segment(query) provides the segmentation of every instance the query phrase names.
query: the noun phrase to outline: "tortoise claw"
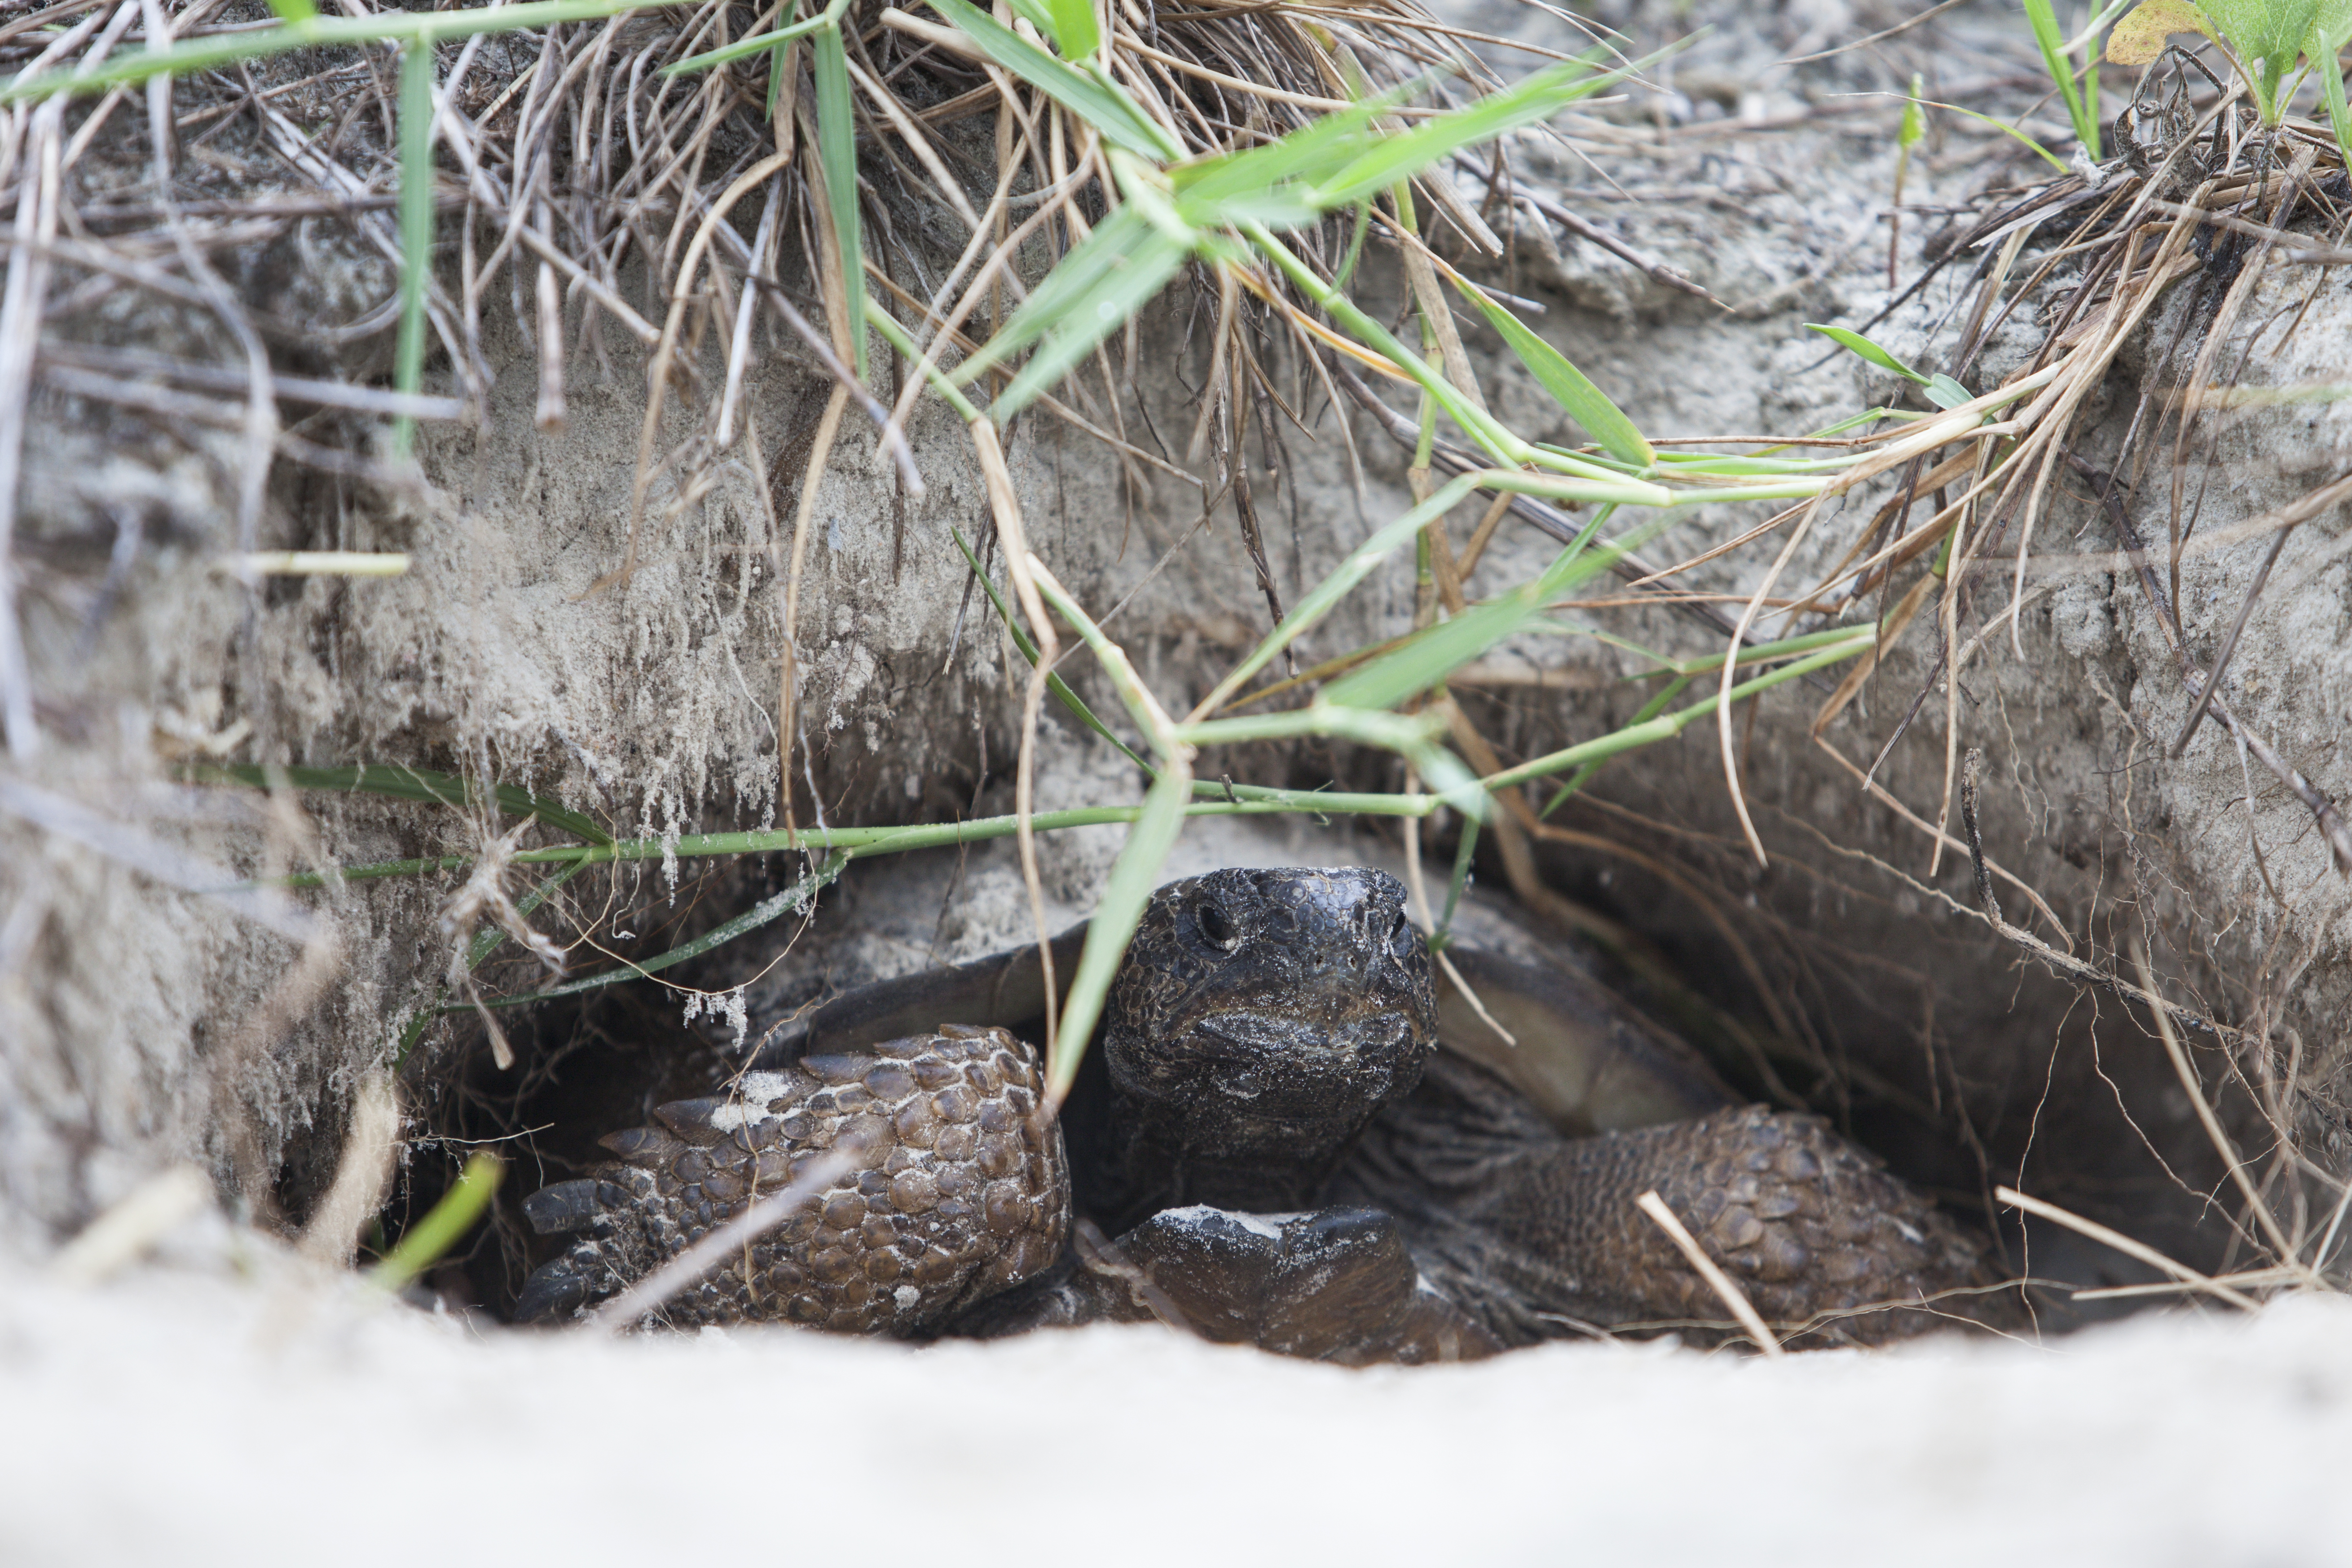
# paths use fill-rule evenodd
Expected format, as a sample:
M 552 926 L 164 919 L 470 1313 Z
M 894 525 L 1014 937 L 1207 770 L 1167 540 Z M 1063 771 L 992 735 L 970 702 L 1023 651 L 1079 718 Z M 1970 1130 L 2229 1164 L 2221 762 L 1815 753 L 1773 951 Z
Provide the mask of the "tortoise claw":
M 528 1277 L 515 1304 L 514 1321 L 527 1323 L 569 1315 L 588 1301 L 593 1284 L 567 1257 L 541 1266 Z
M 535 1232 L 542 1236 L 575 1235 L 591 1228 L 601 1211 L 598 1192 L 600 1184 L 593 1178 L 582 1178 L 545 1186 L 523 1200 L 524 1215 Z

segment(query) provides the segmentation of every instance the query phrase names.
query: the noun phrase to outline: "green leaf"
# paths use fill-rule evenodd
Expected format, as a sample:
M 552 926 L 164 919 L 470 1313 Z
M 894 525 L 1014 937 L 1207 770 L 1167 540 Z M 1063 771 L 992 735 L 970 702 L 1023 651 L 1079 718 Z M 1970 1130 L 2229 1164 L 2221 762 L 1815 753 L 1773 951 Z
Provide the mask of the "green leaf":
M 1924 387 L 1929 384 L 1931 378 L 1907 366 L 1881 346 L 1859 333 L 1839 327 L 1806 322 L 1806 329 L 1828 337 L 1870 363 Z
M 1323 617 L 1335 605 L 1394 552 L 1412 542 L 1422 527 L 1448 512 L 1478 488 L 1476 475 L 1465 475 L 1449 481 L 1426 500 L 1376 531 L 1299 600 L 1282 622 L 1218 684 L 1210 705 L 1213 709 Z
M 2063 99 L 2078 142 L 2089 156 L 2095 160 L 2099 153 L 2099 128 L 2088 117 L 2085 104 L 2075 73 L 2064 51 L 2064 40 L 2050 0 L 2024 0 L 2025 8 L 2049 75 Z
M 247 32 L 225 33 L 190 39 L 166 48 L 129 51 L 90 69 L 70 65 L 0 85 L 0 103 L 46 97 L 58 92 L 83 95 L 164 74 L 184 75 L 297 49 L 423 38 L 447 39 L 543 27 L 564 22 L 595 19 L 667 4 L 670 0 L 525 0 L 520 4 L 443 11 L 387 11 L 355 16 L 320 16 L 309 22 Z
M 2293 68 L 2320 12 L 2319 0 L 2206 0 L 2204 7 L 2252 80 L 2257 110 L 2264 126 L 2276 126 L 2284 108 L 2280 90 L 2287 73 Z
M 1166 769 L 1147 793 L 1141 814 L 1131 827 L 1091 920 L 1076 967 L 1060 1014 L 1050 1090 L 1057 1103 L 1069 1092 L 1093 1029 L 1100 1017 L 1111 984 L 1181 829 L 1192 784 L 1189 770 L 1180 765 Z
M 866 373 L 863 258 L 855 142 L 856 129 L 843 37 L 838 23 L 818 29 L 812 38 L 816 123 L 820 155 L 827 189 L 828 209 L 847 308 L 846 333 L 852 345 L 854 371 L 862 380 Z
M 1612 456 L 1645 468 L 1655 461 L 1655 451 L 1628 417 L 1560 353 L 1507 310 L 1457 276 L 1453 279 L 1458 289 L 1476 305 L 1528 370 L 1572 418 Z
M 993 62 L 1041 91 L 1091 125 L 1109 142 L 1159 163 L 1181 157 L 1182 149 L 1169 132 L 1138 107 L 1122 90 L 1039 49 L 965 0 L 927 0 L 933 10 L 966 33 Z
M 1019 652 L 1034 668 L 1039 657 L 1037 647 L 992 582 L 982 569 L 978 559 L 958 529 L 950 524 L 950 535 Z M 1093 712 L 1058 674 L 1047 673 L 1048 690 L 1080 721 L 1126 756 L 1132 763 L 1148 773 L 1157 773 L 1151 763 L 1133 751 Z
M 743 38 L 727 46 L 682 59 L 662 68 L 664 76 L 704 70 L 764 51 L 772 51 L 776 69 L 780 71 L 784 47 L 793 41 L 830 24 L 830 17 L 824 13 L 777 29 Z M 774 99 L 782 78 L 772 75 L 769 112 L 772 114 Z
M 1051 0 L 1051 26 L 1049 35 L 1055 38 L 1065 60 L 1079 60 L 1093 57 L 1100 47 L 1101 38 L 1099 25 L 1091 0 Z
M 2146 0 L 2118 22 L 2106 38 L 2105 58 L 2112 64 L 2129 66 L 2149 65 L 2162 53 L 2171 34 L 2199 34 L 2219 44 L 2220 37 L 2212 19 L 2190 0 Z
M 1907 150 L 1918 144 L 1925 135 L 1925 117 L 1921 100 L 1924 91 L 1924 77 L 1915 71 L 1898 130 L 1897 143 L 1899 148 Z
M 389 1292 L 397 1292 L 450 1249 L 477 1223 L 502 1178 L 505 1164 L 496 1154 L 478 1152 L 469 1157 L 458 1180 L 421 1220 L 408 1229 L 394 1250 L 368 1272 L 369 1281 Z
M 1318 186 L 1316 201 L 1327 210 L 1370 198 L 1459 150 L 1492 140 L 1514 129 L 1543 121 L 1572 102 L 1594 94 L 1660 58 L 1663 53 L 1606 71 L 1595 71 L 1597 50 L 1581 58 L 1559 62 L 1502 91 L 1487 95 L 1457 112 L 1424 121 L 1401 135 L 1384 136 Z
M 277 767 L 242 764 L 193 770 L 198 782 L 234 783 L 266 788 L 281 783 L 294 789 L 365 794 L 464 808 L 481 804 L 484 797 L 479 784 L 445 773 L 397 765 L 364 765 L 337 768 Z M 518 817 L 534 816 L 542 823 L 595 845 L 612 845 L 614 838 L 592 818 L 512 785 L 499 785 L 491 793 L 500 811 Z
M 1235 153 L 1203 157 L 1173 165 L 1167 172 L 1180 210 L 1195 222 L 1222 222 L 1215 215 L 1224 204 L 1288 184 L 1326 179 L 1368 152 L 1381 136 L 1370 121 L 1429 89 L 1437 79 L 1433 72 L 1388 89 L 1348 108 L 1324 114 L 1273 142 Z
M 302 24 L 316 21 L 320 14 L 311 0 L 268 0 L 269 9 L 281 20 L 289 24 Z
M 2323 42 L 2320 53 L 2315 58 L 2331 124 L 2347 167 L 2352 167 L 2352 106 L 2347 106 L 2347 91 L 2338 55 L 2341 45 L 2339 41 L 2332 47 Z M 2344 8 L 2352 14 L 2352 3 Z
M 2319 76 L 2324 101 L 2341 153 L 2347 167 L 2352 167 L 2352 109 L 2348 109 L 2340 54 L 2347 42 L 2352 40 L 2352 0 L 2323 0 L 2302 47 Z
M 1558 596 L 1572 591 L 1672 524 L 1671 517 L 1660 513 L 1624 538 L 1592 545 L 1617 508 L 1604 504 L 1540 576 L 1494 600 L 1476 605 L 1324 688 L 1316 700 L 1347 707 L 1387 709 L 1438 684 L 1454 671 L 1528 627 Z
M 1939 373 L 1927 379 L 1924 385 L 1925 395 L 1939 407 L 1950 409 L 1973 401 L 1975 396 L 1965 385 L 1948 374 Z
M 410 40 L 403 50 L 398 133 L 400 160 L 399 214 L 402 253 L 401 312 L 394 363 L 395 389 L 412 395 L 420 390 L 425 331 L 425 307 L 435 223 L 430 134 L 434 115 L 432 100 L 434 50 L 430 35 Z M 414 421 L 404 414 L 394 420 L 394 448 L 404 456 L 413 437 Z
M 993 405 L 992 413 L 1001 421 L 1049 388 L 1163 287 L 1198 246 L 1171 235 L 1145 213 L 1148 200 L 1131 200 L 1118 208 L 1049 274 L 1013 319 L 950 374 L 950 382 L 964 385 L 1036 340 L 1050 337 Z

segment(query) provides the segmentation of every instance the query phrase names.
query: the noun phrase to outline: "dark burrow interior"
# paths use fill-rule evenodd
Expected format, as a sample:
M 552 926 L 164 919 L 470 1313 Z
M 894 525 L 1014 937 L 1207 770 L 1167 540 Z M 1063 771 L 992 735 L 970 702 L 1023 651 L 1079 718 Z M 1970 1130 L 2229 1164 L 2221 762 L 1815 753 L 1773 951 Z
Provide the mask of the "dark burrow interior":
M 2228 1180 L 2148 1020 L 2115 999 L 2061 982 L 1957 914 L 1897 914 L 1886 900 L 1842 888 L 1836 918 L 1804 876 L 1751 876 L 1704 836 L 1685 833 L 1644 866 L 1560 844 L 1540 846 L 1535 866 L 1559 900 L 1534 913 L 1510 898 L 1508 868 L 1489 840 L 1477 849 L 1475 881 L 1544 941 L 1576 949 L 1621 995 L 1697 1048 L 1738 1093 L 1756 1101 L 1820 1113 L 1996 1245 L 2005 1273 L 2029 1279 L 2033 1327 L 2056 1333 L 2145 1307 L 2163 1297 L 2075 1301 L 2075 1290 L 2149 1284 L 2158 1271 L 1995 1201 L 1995 1187 L 2012 1186 L 2129 1235 L 2198 1269 L 2221 1270 L 2245 1249 L 2213 1195 Z M 480 1021 L 454 1013 L 446 1037 L 422 1049 L 400 1080 L 411 1136 L 371 1249 L 386 1248 L 446 1194 L 468 1154 L 493 1147 L 508 1164 L 489 1217 L 411 1290 L 503 1323 L 527 1275 L 562 1244 L 533 1234 L 520 1201 L 541 1186 L 582 1174 L 606 1155 L 600 1136 L 648 1121 L 655 1105 L 712 1092 L 746 1062 L 723 1018 L 685 1023 L 676 990 L 646 979 L 499 1014 L 517 1066 L 500 1071 Z M 788 884 L 797 864 L 778 857 L 687 879 L 673 899 L 635 890 L 634 956 L 660 952 Z M 753 989 L 748 1025 L 754 1048 L 764 1035 L 863 976 L 816 970 Z M 340 1129 L 324 1128 L 287 1166 L 281 1191 L 293 1215 L 321 1187 Z M 743 941 L 725 981 L 762 967 L 796 934 L 789 920 Z M 859 919 L 856 870 L 818 901 L 814 925 Z M 485 973 L 484 995 L 529 993 L 545 973 L 521 963 Z M 1586 825 L 1637 840 L 1625 807 L 1584 806 Z M 1431 834 L 1423 849 L 1438 876 L 1451 864 L 1459 827 Z M 1358 829 L 1368 850 L 1395 849 L 1396 833 Z M 691 964 L 663 978 L 721 984 Z

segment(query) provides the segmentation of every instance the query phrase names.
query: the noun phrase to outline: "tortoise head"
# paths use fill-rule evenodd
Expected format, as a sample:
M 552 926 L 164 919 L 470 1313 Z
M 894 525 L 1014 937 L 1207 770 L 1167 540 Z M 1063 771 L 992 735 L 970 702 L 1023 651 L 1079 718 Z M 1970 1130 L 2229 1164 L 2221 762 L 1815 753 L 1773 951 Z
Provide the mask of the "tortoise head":
M 1359 868 L 1229 869 L 1178 882 L 1159 890 L 1146 910 L 1108 1004 L 1102 1037 L 1127 1184 L 1138 1195 L 1267 1212 L 1307 1205 L 1374 1113 L 1414 1087 L 1436 1042 L 1436 1010 L 1429 956 L 1406 916 L 1404 888 L 1386 872 Z

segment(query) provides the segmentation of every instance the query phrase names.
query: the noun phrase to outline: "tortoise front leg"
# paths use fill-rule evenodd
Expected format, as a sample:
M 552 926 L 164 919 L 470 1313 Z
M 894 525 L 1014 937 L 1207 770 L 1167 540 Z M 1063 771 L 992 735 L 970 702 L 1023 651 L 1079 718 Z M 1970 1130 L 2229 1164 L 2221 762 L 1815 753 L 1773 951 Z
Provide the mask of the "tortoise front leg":
M 1059 1129 L 1045 1112 L 1037 1053 L 1003 1030 L 948 1026 L 937 1034 L 887 1042 L 866 1054 L 807 1057 L 785 1072 L 746 1074 L 737 1095 L 673 1102 L 654 1111 L 658 1126 L 631 1129 L 602 1140 L 620 1158 L 583 1178 L 543 1189 L 525 1201 L 525 1215 L 541 1233 L 577 1237 L 565 1251 L 530 1275 L 516 1308 L 519 1321 L 570 1315 L 625 1288 L 766 1194 L 780 1191 L 830 1152 L 851 1161 L 789 1219 L 663 1309 L 674 1324 L 788 1321 L 849 1332 L 913 1332 L 1050 1267 L 1068 1228 L 1069 1184 Z
M 1426 1275 L 1507 1343 L 1526 1343 L 1585 1328 L 1705 1326 L 1724 1322 L 1727 1309 L 1677 1247 L 1636 1205 L 1654 1189 L 1713 1260 L 1782 1331 L 1805 1326 L 1831 1342 L 1876 1342 L 1962 1318 L 1990 1321 L 2008 1305 L 1976 1289 L 1999 1284 L 1985 1261 L 1986 1246 L 1818 1117 L 1752 1106 L 1626 1131 L 1565 1139 L 1491 1074 L 1456 1058 L 1441 1058 L 1414 1099 L 1377 1123 L 1341 1184 L 1344 1197 L 1377 1203 L 1399 1215 Z

